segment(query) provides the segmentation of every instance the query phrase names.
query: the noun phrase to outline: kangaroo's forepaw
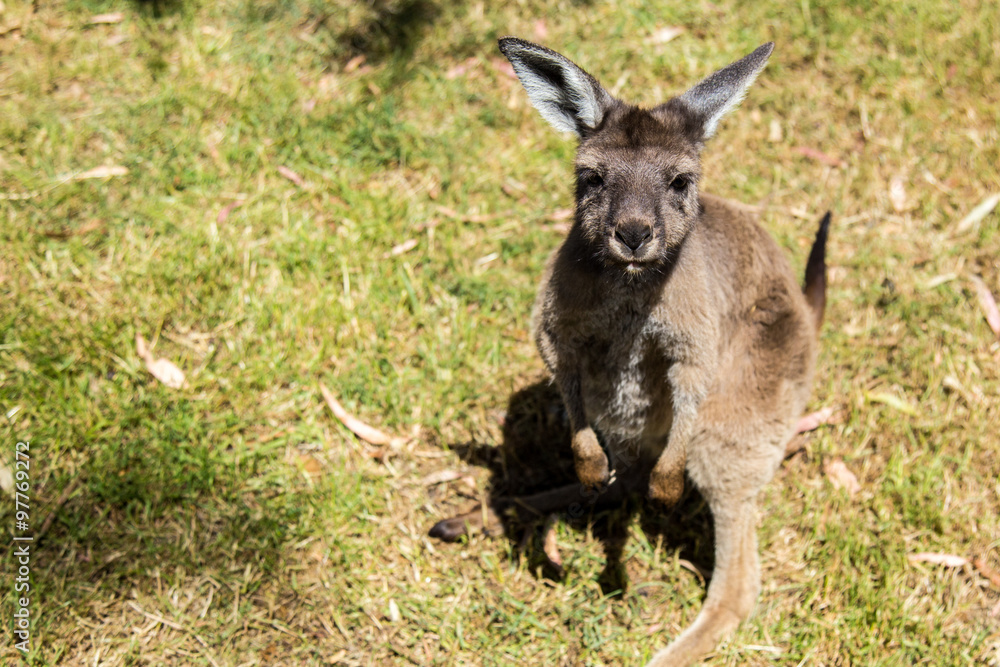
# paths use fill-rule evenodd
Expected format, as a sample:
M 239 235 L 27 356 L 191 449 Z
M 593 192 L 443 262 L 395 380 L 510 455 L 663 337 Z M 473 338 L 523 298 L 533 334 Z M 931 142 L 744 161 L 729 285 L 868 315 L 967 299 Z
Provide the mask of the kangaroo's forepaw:
M 587 487 L 604 489 L 610 481 L 610 473 L 608 460 L 606 455 L 601 447 L 593 430 L 588 429 L 577 432 L 573 439 L 573 447 L 576 473 L 580 482 Z
M 668 506 L 674 506 L 679 502 L 684 490 L 684 482 L 683 469 L 665 474 L 661 473 L 654 469 L 650 477 L 650 481 L 648 494 L 651 499 L 662 503 Z

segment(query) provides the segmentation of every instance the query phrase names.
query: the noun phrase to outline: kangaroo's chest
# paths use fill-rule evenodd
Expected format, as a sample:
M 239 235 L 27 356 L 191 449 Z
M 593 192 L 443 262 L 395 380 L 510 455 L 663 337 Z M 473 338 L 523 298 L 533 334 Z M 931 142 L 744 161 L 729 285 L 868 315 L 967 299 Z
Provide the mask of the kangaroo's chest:
M 609 327 L 603 331 L 596 331 L 582 341 L 579 351 L 581 391 L 587 418 L 594 427 L 613 439 L 665 436 L 669 431 L 672 419 L 672 395 L 668 374 L 672 357 L 668 338 L 663 335 L 662 326 L 639 320 L 627 326 Z

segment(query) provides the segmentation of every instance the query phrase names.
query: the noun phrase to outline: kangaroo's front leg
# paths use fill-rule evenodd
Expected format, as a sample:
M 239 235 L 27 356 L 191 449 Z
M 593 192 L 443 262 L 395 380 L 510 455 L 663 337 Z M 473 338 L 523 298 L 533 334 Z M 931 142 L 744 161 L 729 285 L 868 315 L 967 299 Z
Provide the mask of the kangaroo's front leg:
M 707 373 L 701 367 L 678 363 L 673 365 L 668 373 L 668 378 L 672 385 L 673 419 L 666 446 L 660 455 L 650 475 L 649 497 L 670 506 L 674 505 L 679 501 L 684 489 L 684 472 L 687 460 L 688 446 L 693 435 L 699 406 L 706 393 L 704 386 Z
M 575 468 L 579 481 L 586 487 L 605 487 L 610 479 L 608 459 L 599 442 L 596 434 L 589 424 L 585 412 L 581 391 L 579 373 L 558 374 L 557 379 L 572 429 L 572 449 L 574 456 Z

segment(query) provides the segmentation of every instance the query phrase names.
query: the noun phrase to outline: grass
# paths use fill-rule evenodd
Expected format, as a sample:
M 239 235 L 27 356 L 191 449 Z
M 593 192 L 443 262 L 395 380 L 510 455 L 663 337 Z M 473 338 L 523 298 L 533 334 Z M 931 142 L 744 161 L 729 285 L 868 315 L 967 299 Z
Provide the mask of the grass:
M 77 0 L 65 3 L 0 3 L 0 398 L 4 466 L 11 467 L 17 440 L 31 440 L 32 527 L 54 516 L 33 557 L 31 664 L 639 665 L 696 615 L 705 587 L 688 563 L 710 567 L 710 523 L 696 497 L 672 517 L 613 515 L 557 528 L 567 573 L 559 582 L 545 576 L 535 543 L 518 559 L 518 536 L 442 546 L 425 537 L 428 527 L 516 474 L 503 450 L 511 395 L 543 378 L 526 326 L 536 281 L 566 222 L 556 212 L 570 205 L 572 143 L 547 129 L 501 66 L 494 38 L 513 33 L 557 47 L 627 99 L 653 105 L 770 38 L 779 44 L 769 67 L 705 152 L 705 181 L 712 192 L 762 206 L 764 222 L 801 269 L 818 215 L 832 208 L 831 283 L 814 407 L 835 406 L 841 419 L 813 433 L 763 493 L 760 529 L 764 586 L 756 614 L 708 660 L 715 665 L 1000 665 L 999 590 L 974 570 L 908 563 L 907 554 L 930 550 L 981 557 L 1000 570 L 1000 346 L 982 318 L 970 275 L 1000 293 L 1000 220 L 996 211 L 965 233 L 955 223 L 1000 185 L 1000 26 L 992 3 L 901 0 L 895 3 L 610 3 L 528 0 L 516 3 L 313 0 L 130 3 Z M 386 463 L 376 462 L 321 404 L 321 380 L 360 418 L 417 440 Z M 599 527 L 624 523 L 626 591 L 607 594 Z M 186 372 L 188 386 L 174 391 L 152 379 L 135 350 L 137 333 Z M 13 559 L 2 562 L 3 658 L 12 658 Z M 833 488 L 821 468 L 838 457 L 857 475 L 863 488 L 854 498 Z M 426 486 L 426 474 L 456 469 L 474 481 Z M 100 165 L 123 165 L 127 175 L 94 179 L 69 178 Z M 665 45 L 648 38 L 670 24 L 686 31 Z M 803 146 L 841 161 L 839 168 L 801 154 Z M 121 11 L 120 23 L 89 24 L 92 15 Z M 13 533 L 13 503 L 3 502 L 3 524 Z M 417 247 L 395 256 L 391 248 L 411 238 Z M 904 186 L 902 202 L 888 196 L 894 179 Z M 281 175 L 279 166 L 299 174 L 301 186 Z

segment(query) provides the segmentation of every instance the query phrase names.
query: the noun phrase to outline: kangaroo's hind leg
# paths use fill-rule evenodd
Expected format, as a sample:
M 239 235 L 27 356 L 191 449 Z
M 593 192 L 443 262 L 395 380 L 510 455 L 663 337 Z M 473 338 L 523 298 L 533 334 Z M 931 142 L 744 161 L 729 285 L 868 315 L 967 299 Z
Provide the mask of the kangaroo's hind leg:
M 708 502 L 712 513 L 715 533 L 715 564 L 705 601 L 695 621 L 666 648 L 656 654 L 647 667 L 680 667 L 691 664 L 706 653 L 714 649 L 720 640 L 737 627 L 751 612 L 759 592 L 761 579 L 756 535 L 757 497 L 760 488 L 770 479 L 780 462 L 783 450 L 774 437 L 754 448 L 704 434 L 693 442 L 687 471 Z

